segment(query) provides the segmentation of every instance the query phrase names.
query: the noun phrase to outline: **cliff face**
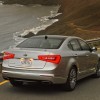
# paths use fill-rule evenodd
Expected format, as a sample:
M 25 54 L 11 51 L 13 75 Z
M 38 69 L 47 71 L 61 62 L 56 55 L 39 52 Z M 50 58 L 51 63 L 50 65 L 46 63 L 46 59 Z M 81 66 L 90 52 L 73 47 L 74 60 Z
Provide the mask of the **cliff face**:
M 100 0 L 2 0 L 6 2 L 4 3 L 12 3 L 29 4 L 39 4 L 37 3 L 41 4 L 50 5 L 54 4 L 52 5 L 60 4 L 61 6 L 59 12 L 60 12 L 63 14 L 58 17 L 59 18 L 59 22 L 57 22 L 51 26 L 49 27 L 44 31 L 39 32 L 38 34 L 52 34 L 69 35 L 73 35 L 81 37 L 85 39 L 88 39 L 100 37 Z

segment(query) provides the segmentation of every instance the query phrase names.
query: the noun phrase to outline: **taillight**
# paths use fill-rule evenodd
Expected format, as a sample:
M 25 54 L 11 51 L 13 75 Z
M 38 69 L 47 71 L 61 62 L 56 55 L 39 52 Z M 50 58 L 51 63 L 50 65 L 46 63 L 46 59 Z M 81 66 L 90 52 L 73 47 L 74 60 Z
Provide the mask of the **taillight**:
M 15 54 L 7 52 L 4 52 L 3 60 L 12 59 L 14 58 Z
M 53 63 L 58 64 L 60 63 L 61 57 L 60 55 L 41 55 L 37 57 L 39 58 L 37 59 L 44 61 Z

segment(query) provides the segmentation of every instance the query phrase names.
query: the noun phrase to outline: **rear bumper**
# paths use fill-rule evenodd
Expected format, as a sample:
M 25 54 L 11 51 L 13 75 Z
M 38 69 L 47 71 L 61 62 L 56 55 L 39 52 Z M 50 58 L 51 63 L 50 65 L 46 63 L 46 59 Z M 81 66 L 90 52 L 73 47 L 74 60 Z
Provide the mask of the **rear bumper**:
M 12 78 L 15 79 L 24 80 L 28 81 L 29 80 L 33 81 L 31 80 L 36 81 L 46 81 L 50 82 L 54 84 L 62 84 L 66 82 L 66 79 L 64 78 L 55 76 L 51 71 L 47 71 L 44 73 L 41 72 L 43 71 L 37 72 L 29 72 L 19 71 L 21 72 L 17 71 L 12 71 L 6 70 L 2 70 L 2 75 L 4 79 L 8 79 L 8 80 Z

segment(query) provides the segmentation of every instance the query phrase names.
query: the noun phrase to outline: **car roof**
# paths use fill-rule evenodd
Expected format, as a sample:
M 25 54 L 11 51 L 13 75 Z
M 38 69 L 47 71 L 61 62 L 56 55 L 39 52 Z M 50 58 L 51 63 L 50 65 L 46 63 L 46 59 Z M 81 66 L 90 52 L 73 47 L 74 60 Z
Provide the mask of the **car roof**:
M 34 36 L 30 38 L 39 37 L 43 37 L 47 36 L 47 37 L 60 38 L 79 38 L 74 36 L 69 36 L 57 35 L 36 35 L 38 36 Z

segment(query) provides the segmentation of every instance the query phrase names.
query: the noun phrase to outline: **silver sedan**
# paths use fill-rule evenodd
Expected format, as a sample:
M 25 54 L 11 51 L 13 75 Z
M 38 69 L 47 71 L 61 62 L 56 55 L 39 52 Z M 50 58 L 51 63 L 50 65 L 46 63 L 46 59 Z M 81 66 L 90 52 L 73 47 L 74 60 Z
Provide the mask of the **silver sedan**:
M 9 80 L 12 85 L 15 86 L 19 86 L 23 85 L 24 82 L 32 81 L 41 82 L 50 82 L 54 84 L 63 84 L 63 88 L 66 90 L 73 90 L 75 89 L 77 80 L 81 79 L 90 75 L 95 74 L 96 78 L 100 76 L 99 60 L 98 56 L 96 52 L 96 48 L 91 48 L 86 41 L 78 37 L 70 36 L 66 36 L 50 35 L 44 36 L 46 35 L 41 35 L 39 36 L 35 36 L 27 39 L 13 47 L 8 49 L 4 51 L 2 74 L 3 78 Z

